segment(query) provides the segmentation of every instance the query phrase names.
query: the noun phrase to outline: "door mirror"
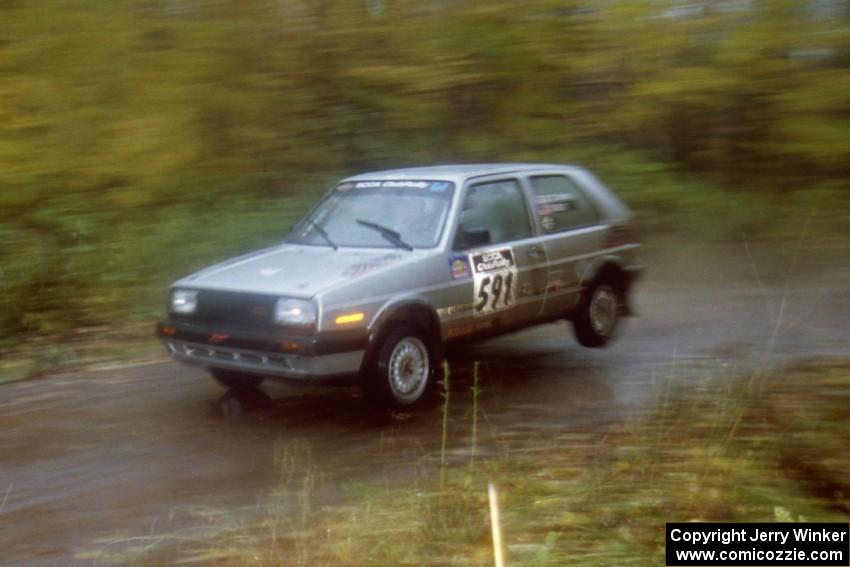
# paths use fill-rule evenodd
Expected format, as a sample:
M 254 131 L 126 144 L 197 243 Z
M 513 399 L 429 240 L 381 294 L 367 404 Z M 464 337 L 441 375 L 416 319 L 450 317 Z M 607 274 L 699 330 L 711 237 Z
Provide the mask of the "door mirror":
M 491 237 L 489 229 L 482 227 L 465 227 L 461 225 L 458 232 L 455 249 L 462 250 L 486 245 L 491 243 Z

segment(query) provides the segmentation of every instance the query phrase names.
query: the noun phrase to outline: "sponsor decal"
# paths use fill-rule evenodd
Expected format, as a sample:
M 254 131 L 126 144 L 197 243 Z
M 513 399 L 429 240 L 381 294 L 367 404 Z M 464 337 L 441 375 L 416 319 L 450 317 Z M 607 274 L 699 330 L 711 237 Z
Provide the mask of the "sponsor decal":
M 409 188 L 426 189 L 430 186 L 430 182 L 412 181 L 386 181 L 382 183 L 381 187 L 386 188 Z
M 458 325 L 449 328 L 446 333 L 448 338 L 455 338 L 472 334 L 477 331 L 484 330 L 495 326 L 495 320 L 488 320 L 475 323 L 465 323 Z
M 486 272 L 491 272 L 514 266 L 514 255 L 511 247 L 508 247 L 500 249 L 483 251 L 471 254 L 474 273 L 478 274 Z
M 259 270 L 258 274 L 267 277 L 272 276 L 280 272 L 282 270 L 279 268 L 264 268 L 260 270 Z
M 441 308 L 437 309 L 437 313 L 440 318 L 447 317 L 453 315 L 470 311 L 472 308 L 472 304 L 460 304 Z
M 454 280 L 468 278 L 472 276 L 472 274 L 467 256 L 454 256 L 449 258 L 449 263 L 451 271 L 452 277 Z
M 541 216 L 550 215 L 554 213 L 570 211 L 577 209 L 574 196 L 569 194 L 553 194 L 551 195 L 540 195 L 535 198 L 538 212 Z
M 535 198 L 535 202 L 539 205 L 552 204 L 566 204 L 570 209 L 575 208 L 575 199 L 573 195 L 565 193 L 560 194 L 540 195 Z
M 359 189 L 364 188 L 406 188 L 425 189 L 429 188 L 432 184 L 431 182 L 423 181 L 406 181 L 394 180 L 392 181 L 364 181 L 355 183 L 354 187 Z
M 352 277 L 357 277 L 379 268 L 386 266 L 398 260 L 401 256 L 394 254 L 388 254 L 383 256 L 382 256 L 354 264 L 346 268 L 342 273 L 342 275 Z
M 470 257 L 473 273 L 473 316 L 481 316 L 507 309 L 515 303 L 518 273 L 512 248 L 506 247 L 472 253 Z
M 340 191 L 346 191 L 354 187 L 354 184 L 347 182 L 348 183 L 343 183 L 337 186 L 337 190 Z
M 448 338 L 454 338 L 470 334 L 474 331 L 474 327 L 471 323 L 463 324 L 449 328 L 446 334 Z
M 541 223 L 543 227 L 547 232 L 553 230 L 556 226 L 555 220 L 552 216 L 548 215 L 544 215 L 541 219 Z

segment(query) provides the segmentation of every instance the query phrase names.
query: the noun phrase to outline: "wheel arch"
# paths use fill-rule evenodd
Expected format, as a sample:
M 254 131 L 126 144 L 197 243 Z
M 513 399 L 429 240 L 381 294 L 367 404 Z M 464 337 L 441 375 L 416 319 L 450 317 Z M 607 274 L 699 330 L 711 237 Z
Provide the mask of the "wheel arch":
M 435 308 L 423 298 L 406 298 L 385 306 L 380 310 L 373 320 L 370 326 L 367 349 L 360 368 L 361 373 L 370 368 L 379 352 L 383 339 L 389 331 L 396 324 L 410 324 L 422 332 L 427 340 L 427 346 L 431 352 L 432 359 L 437 363 L 442 359 L 443 351 L 443 342 L 440 321 Z
M 587 267 L 582 280 L 582 287 L 585 292 L 591 289 L 597 284 L 604 281 L 612 285 L 620 300 L 623 311 L 621 314 L 626 315 L 631 313 L 629 297 L 629 290 L 633 277 L 627 269 L 622 259 L 616 256 L 602 256 Z

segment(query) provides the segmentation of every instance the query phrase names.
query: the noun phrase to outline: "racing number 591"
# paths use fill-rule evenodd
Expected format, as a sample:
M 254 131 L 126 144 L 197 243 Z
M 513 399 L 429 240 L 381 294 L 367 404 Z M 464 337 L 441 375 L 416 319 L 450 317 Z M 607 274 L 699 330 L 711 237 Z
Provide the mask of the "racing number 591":
M 511 291 L 513 280 L 513 272 L 509 271 L 505 273 L 497 273 L 492 276 L 488 276 L 482 279 L 477 296 L 479 300 L 474 309 L 479 312 L 495 310 L 506 308 L 510 305 Z

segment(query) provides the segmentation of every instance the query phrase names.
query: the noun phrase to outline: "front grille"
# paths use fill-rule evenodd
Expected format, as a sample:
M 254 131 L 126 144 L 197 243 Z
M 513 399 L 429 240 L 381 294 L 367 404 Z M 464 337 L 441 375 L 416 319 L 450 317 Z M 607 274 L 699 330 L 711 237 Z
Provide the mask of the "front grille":
M 187 321 L 250 328 L 266 328 L 272 326 L 276 301 L 278 297 L 269 295 L 207 290 L 200 290 L 198 294 L 196 312 L 190 315 L 171 315 L 176 319 Z

